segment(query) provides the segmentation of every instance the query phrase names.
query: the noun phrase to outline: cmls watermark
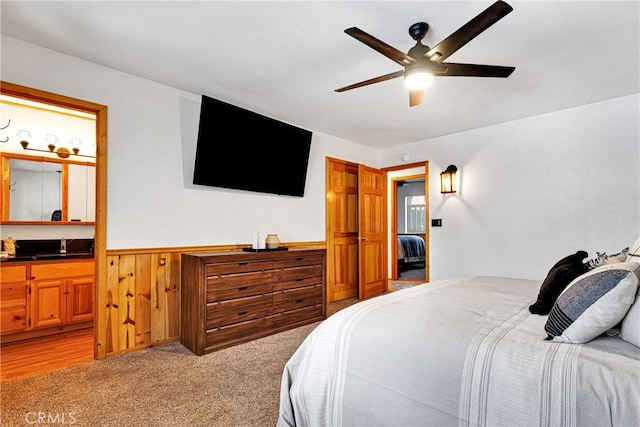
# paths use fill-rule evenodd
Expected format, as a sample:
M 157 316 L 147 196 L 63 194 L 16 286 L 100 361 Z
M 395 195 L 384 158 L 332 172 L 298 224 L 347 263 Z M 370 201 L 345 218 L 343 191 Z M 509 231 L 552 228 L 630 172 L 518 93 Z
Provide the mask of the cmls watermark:
M 76 423 L 76 415 L 74 412 L 62 413 L 54 413 L 48 412 L 41 411 L 37 412 L 30 412 L 25 415 L 25 420 L 27 424 L 49 424 L 68 425 L 72 425 Z

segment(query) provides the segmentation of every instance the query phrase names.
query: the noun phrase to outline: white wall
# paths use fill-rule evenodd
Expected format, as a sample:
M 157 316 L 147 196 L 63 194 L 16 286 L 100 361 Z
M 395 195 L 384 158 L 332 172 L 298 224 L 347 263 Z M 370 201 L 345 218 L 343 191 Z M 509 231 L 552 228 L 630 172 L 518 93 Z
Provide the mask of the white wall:
M 282 241 L 325 241 L 325 157 L 329 156 L 377 167 L 379 159 L 377 150 L 314 132 L 304 198 L 299 198 L 252 193 L 195 186 L 191 185 L 201 94 L 188 93 L 39 47 L 2 35 L 1 79 L 5 81 L 102 104 L 108 106 L 107 249 L 113 249 L 251 243 L 253 228 L 266 233 L 277 233 Z M 57 238 L 60 232 L 53 227 L 40 227 L 37 233 L 58 233 L 34 237 L 31 229 L 12 226 L 1 231 L 3 239 L 10 232 L 13 238 Z M 241 173 L 243 147 L 236 147 L 229 160 L 237 162 Z
M 613 254 L 633 243 L 640 234 L 640 95 L 633 95 L 558 112 L 434 139 L 383 151 L 381 155 L 381 166 L 398 164 L 403 153 L 409 154 L 411 161 L 428 160 L 430 164 L 430 213 L 432 218 L 442 218 L 442 227 L 432 228 L 430 233 L 431 275 L 432 280 L 460 275 L 487 274 L 543 280 L 550 267 L 559 259 L 578 250 L 585 250 L 594 258 L 597 251 Z M 439 191 L 439 174 L 450 164 L 456 164 L 460 175 L 460 192 L 455 195 L 442 195 Z
M 188 93 L 6 37 L 2 36 L 1 79 L 9 82 L 108 105 L 108 145 L 107 248 L 116 249 L 250 243 L 254 226 L 264 232 L 277 233 L 282 241 L 316 241 L 325 240 L 325 156 L 329 156 L 378 167 L 400 164 L 402 153 L 408 153 L 411 161 L 430 160 L 430 217 L 443 219 L 443 227 L 431 230 L 431 276 L 433 280 L 464 274 L 487 274 L 542 279 L 556 259 L 578 250 L 615 252 L 632 243 L 640 234 L 640 210 L 639 95 L 631 96 L 555 113 L 439 138 L 380 152 L 314 131 L 305 198 L 293 198 L 200 187 L 190 185 L 201 94 Z M 458 165 L 461 176 L 460 194 L 443 197 L 439 192 L 439 173 L 450 164 Z M 12 226 L 2 228 L 2 237 L 27 238 L 77 237 L 60 228 L 47 227 L 62 235 L 33 235 L 33 229 Z M 242 165 L 242 153 L 239 149 L 232 159 Z

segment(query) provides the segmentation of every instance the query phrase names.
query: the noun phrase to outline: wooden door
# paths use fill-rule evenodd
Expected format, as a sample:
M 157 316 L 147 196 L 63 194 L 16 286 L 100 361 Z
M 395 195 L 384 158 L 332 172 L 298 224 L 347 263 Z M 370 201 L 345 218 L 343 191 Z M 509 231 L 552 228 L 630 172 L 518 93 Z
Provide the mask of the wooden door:
M 327 270 L 326 282 L 327 290 L 327 302 L 331 302 L 358 296 L 358 165 L 335 159 L 327 158 L 326 165 L 326 214 Z
M 387 222 L 386 205 L 387 191 L 386 172 L 359 164 L 358 177 L 358 201 L 359 233 L 358 237 L 359 293 L 360 299 L 367 299 L 387 291 Z

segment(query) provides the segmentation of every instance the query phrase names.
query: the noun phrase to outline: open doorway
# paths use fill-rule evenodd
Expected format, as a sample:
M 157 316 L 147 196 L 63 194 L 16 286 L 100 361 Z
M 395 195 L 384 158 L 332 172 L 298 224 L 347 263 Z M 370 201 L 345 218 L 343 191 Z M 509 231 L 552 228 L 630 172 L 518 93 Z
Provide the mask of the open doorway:
M 395 205 L 396 215 L 397 266 L 398 280 L 405 281 L 424 281 L 426 277 L 426 244 L 425 240 L 426 230 L 427 206 L 425 194 L 425 181 L 424 176 L 419 176 L 402 179 L 395 181 L 396 189 L 396 201 Z
M 93 218 L 93 249 L 94 255 L 93 270 L 94 274 L 90 284 L 93 289 L 93 321 L 86 327 L 76 329 L 71 327 L 51 335 L 42 333 L 36 329 L 24 331 L 25 340 L 16 340 L 14 349 L 10 352 L 3 339 L 3 363 L 6 356 L 14 358 L 15 363 L 3 365 L 3 381 L 9 365 L 13 367 L 12 375 L 27 376 L 49 370 L 98 358 L 97 341 L 96 337 L 97 329 L 96 320 L 99 316 L 97 306 L 100 284 L 105 278 L 106 264 L 106 164 L 107 106 L 22 86 L 2 81 L 0 87 L 0 92 L 4 95 L 21 99 L 34 104 L 53 108 L 68 109 L 79 114 L 86 114 L 94 116 L 95 148 L 95 178 L 91 185 L 87 184 L 86 190 L 92 187 L 95 189 L 91 198 L 86 200 L 87 206 L 92 206 Z M 66 155 L 56 151 L 57 155 L 62 158 L 81 156 L 84 152 L 85 147 Z M 34 361 L 34 352 L 33 348 L 37 348 L 37 357 L 44 360 Z M 20 227 L 33 227 L 39 224 L 21 224 Z M 72 214 L 67 221 L 75 222 Z M 64 214 L 61 223 L 65 221 Z
M 389 214 L 390 268 L 391 278 L 390 288 L 394 288 L 398 283 L 423 283 L 429 281 L 429 221 L 428 162 L 421 162 L 408 165 L 398 166 L 388 170 L 389 186 Z

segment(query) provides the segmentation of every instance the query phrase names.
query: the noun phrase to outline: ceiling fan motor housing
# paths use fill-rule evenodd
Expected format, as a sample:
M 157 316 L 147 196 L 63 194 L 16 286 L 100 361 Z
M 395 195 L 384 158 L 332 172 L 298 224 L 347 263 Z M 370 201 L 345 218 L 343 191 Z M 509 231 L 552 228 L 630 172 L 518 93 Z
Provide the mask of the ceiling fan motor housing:
M 427 33 L 429 29 L 429 25 L 425 22 L 419 22 L 410 26 L 409 31 L 410 36 L 414 39 L 414 40 L 419 41 L 423 39 Z

